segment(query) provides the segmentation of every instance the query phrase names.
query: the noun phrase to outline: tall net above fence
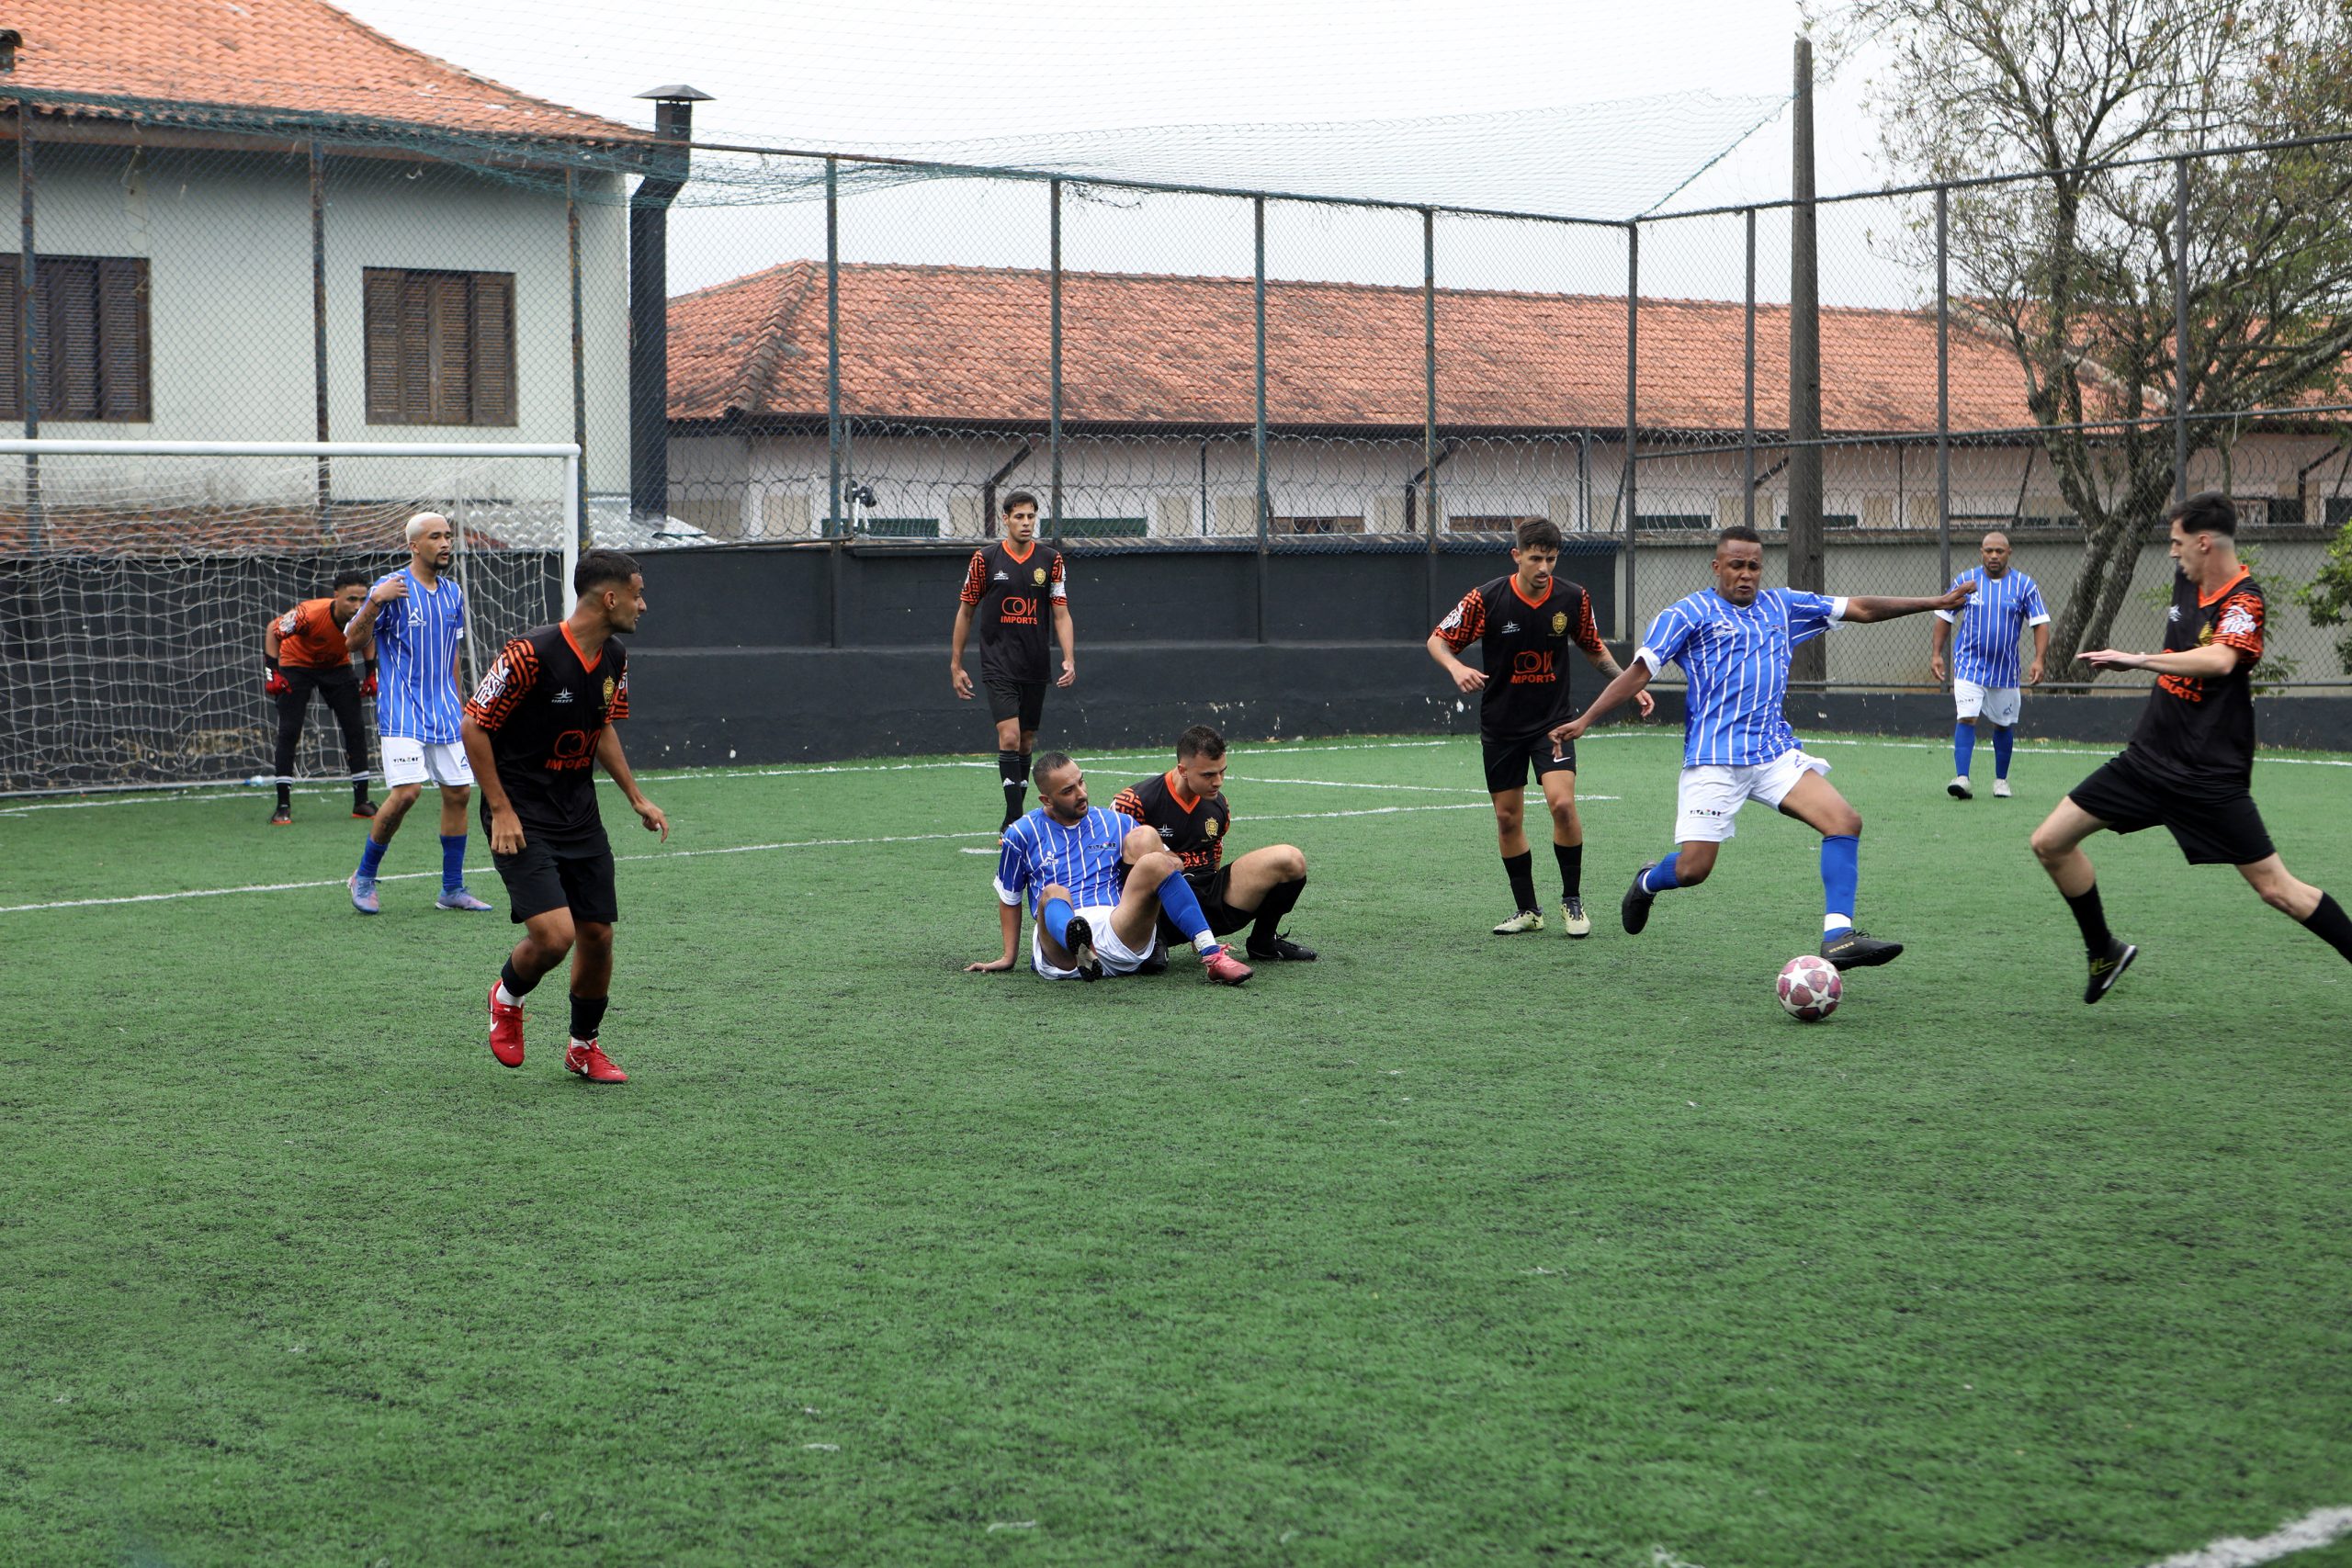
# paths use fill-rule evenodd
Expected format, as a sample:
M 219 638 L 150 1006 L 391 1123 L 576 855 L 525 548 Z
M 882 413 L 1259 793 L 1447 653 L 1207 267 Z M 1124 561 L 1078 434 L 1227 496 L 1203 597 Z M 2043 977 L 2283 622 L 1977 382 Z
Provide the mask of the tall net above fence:
M 330 596 L 335 573 L 352 568 L 378 576 L 407 562 L 404 525 L 420 511 L 448 517 L 458 543 L 449 575 L 465 592 L 469 614 L 461 672 L 469 679 L 508 636 L 560 616 L 567 512 L 564 462 L 545 457 L 440 458 L 338 454 L 324 458 L 167 455 L 131 452 L 0 457 L 0 793 L 240 779 L 273 772 L 277 710 L 264 690 L 265 627 L 301 602 Z M 342 779 L 349 773 L 323 705 L 311 714 L 297 773 Z

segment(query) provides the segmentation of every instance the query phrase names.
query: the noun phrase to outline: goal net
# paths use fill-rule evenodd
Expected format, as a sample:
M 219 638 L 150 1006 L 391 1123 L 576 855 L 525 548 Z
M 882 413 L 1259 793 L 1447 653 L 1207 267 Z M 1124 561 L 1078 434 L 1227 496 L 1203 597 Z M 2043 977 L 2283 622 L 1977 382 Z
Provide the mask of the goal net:
M 468 597 L 467 676 L 487 664 L 507 636 L 562 615 L 578 536 L 576 448 L 567 445 L 229 444 L 0 440 L 0 795 L 243 780 L 276 773 L 277 706 L 264 690 L 264 630 L 269 620 L 305 600 L 328 596 L 336 572 L 353 567 L 378 576 L 406 563 L 405 523 L 419 511 L 446 514 L 458 541 L 453 574 Z M 340 733 L 323 703 L 312 703 L 294 773 L 298 777 L 347 779 Z M 369 763 L 381 767 L 369 704 Z

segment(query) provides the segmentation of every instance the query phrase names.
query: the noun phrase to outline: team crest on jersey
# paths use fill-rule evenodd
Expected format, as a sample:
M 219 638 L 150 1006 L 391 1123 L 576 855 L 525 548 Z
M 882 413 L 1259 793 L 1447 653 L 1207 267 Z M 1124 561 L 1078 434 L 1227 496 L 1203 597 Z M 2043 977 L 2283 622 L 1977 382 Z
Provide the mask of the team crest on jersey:
M 1565 612 L 1556 612 L 1552 618 L 1551 630 L 1553 635 L 1559 636 L 1566 631 L 1568 621 Z
M 1044 586 L 1047 581 L 1047 572 L 1042 566 L 1033 570 L 1033 581 L 1035 586 Z
M 614 677 L 608 675 L 603 682 L 602 696 L 603 703 L 607 706 L 612 704 L 616 688 L 616 682 Z
M 1218 837 L 1221 830 L 1219 822 L 1213 818 L 1204 823 L 1204 830 L 1207 836 L 1213 839 Z

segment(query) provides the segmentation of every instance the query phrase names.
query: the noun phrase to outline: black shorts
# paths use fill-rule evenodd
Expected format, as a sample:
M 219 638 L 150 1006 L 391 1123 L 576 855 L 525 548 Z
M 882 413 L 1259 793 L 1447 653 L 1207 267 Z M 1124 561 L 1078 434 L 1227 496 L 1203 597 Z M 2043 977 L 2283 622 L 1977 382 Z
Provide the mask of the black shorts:
M 526 823 L 523 850 L 513 855 L 493 854 L 493 863 L 508 892 L 511 921 L 522 924 L 533 916 L 568 907 L 576 923 L 611 924 L 617 919 L 615 862 L 608 842 L 553 842 L 534 834 Z
M 2267 859 L 2276 852 L 2252 796 L 2244 787 L 2224 786 L 2211 792 L 2186 790 L 2150 773 L 2128 752 L 2115 757 L 2068 793 L 2078 808 L 2109 823 L 2115 832 L 2128 834 L 2160 825 L 2170 830 L 2188 863 L 2245 865 Z
M 1231 868 L 1222 867 L 1205 882 L 1193 882 L 1193 889 L 1214 935 L 1222 938 L 1254 921 L 1256 913 L 1235 910 L 1227 901 Z M 1161 942 L 1170 948 L 1190 944 L 1193 933 L 1179 931 L 1163 909 L 1159 919 L 1158 933 Z
M 1525 789 L 1530 764 L 1538 781 L 1548 773 L 1564 771 L 1573 773 L 1576 768 L 1574 742 L 1563 746 L 1564 754 L 1557 761 L 1553 757 L 1553 744 L 1546 732 L 1539 732 L 1532 737 L 1510 741 L 1482 738 L 1487 789 L 1492 795 Z
M 1040 726 L 1047 682 L 1019 682 L 985 676 L 982 683 L 987 694 L 992 720 L 999 724 L 1017 717 L 1023 731 L 1035 731 Z

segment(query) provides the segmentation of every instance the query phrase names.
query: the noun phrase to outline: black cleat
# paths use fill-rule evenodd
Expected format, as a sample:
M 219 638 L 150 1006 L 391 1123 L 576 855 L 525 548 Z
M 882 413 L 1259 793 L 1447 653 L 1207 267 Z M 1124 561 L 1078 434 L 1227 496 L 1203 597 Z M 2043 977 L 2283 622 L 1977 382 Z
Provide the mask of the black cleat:
M 1136 976 L 1155 976 L 1167 973 L 1170 966 L 1169 951 L 1164 942 L 1155 942 L 1152 951 L 1132 973 Z
M 1873 938 L 1856 929 L 1849 929 L 1835 937 L 1825 939 L 1820 949 L 1820 955 L 1841 972 L 1851 968 L 1878 966 L 1891 962 L 1904 952 L 1904 944 Z
M 1644 878 L 1658 863 L 1648 863 L 1642 866 L 1621 902 L 1621 921 L 1626 934 L 1639 934 L 1645 927 L 1656 895 L 1646 890 Z
M 350 815 L 354 819 L 372 819 L 378 813 L 378 804 L 363 795 L 354 801 Z
M 269 821 L 270 827 L 290 825 L 291 820 L 290 808 L 288 805 L 278 805 L 275 808 Z
M 2111 938 L 2105 952 L 2088 958 L 2088 979 L 2084 998 L 2086 1004 L 2095 1004 L 2109 990 L 2136 957 L 2137 946 Z
M 1319 957 L 1316 951 L 1289 939 L 1286 933 L 1277 933 L 1262 945 L 1254 936 L 1245 945 L 1246 955 L 1254 962 L 1289 961 L 1294 962 L 1314 962 Z
M 1093 950 L 1091 927 L 1087 920 L 1080 917 L 1073 917 L 1067 924 L 1064 944 L 1072 958 L 1072 964 L 1082 980 L 1092 981 L 1102 979 L 1103 972 Z

